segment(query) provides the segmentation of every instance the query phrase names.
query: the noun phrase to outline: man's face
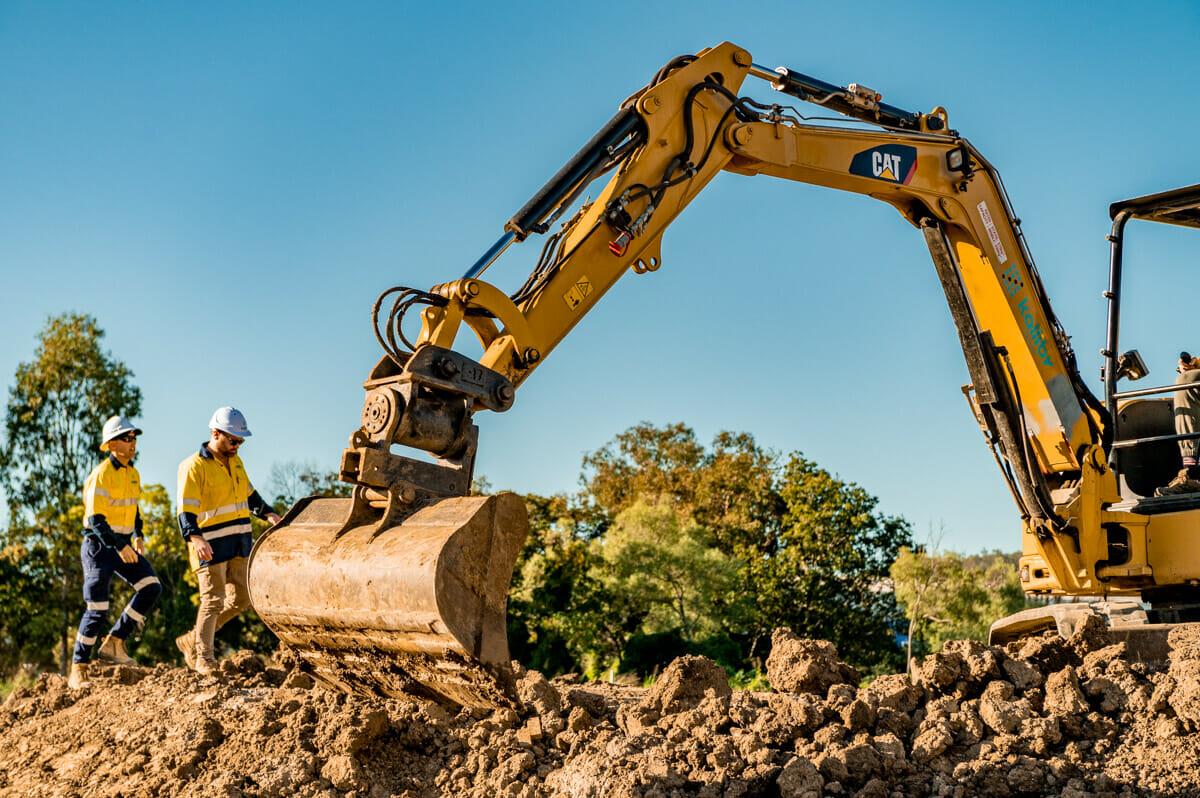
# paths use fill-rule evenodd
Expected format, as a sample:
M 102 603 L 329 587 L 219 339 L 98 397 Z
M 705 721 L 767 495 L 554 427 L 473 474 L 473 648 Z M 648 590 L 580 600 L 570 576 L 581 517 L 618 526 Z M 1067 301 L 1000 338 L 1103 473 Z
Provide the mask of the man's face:
M 109 451 L 123 464 L 128 465 L 136 455 L 137 437 L 131 432 L 110 440 L 108 444 Z
M 211 437 L 209 448 L 221 456 L 227 458 L 237 454 L 239 447 L 245 440 L 234 436 L 219 430 L 213 429 L 211 432 Z

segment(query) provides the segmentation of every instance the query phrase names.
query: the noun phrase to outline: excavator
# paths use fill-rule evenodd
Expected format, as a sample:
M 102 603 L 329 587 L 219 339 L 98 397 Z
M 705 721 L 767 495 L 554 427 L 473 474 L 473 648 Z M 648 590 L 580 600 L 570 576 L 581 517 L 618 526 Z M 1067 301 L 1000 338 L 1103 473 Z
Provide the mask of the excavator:
M 1096 398 L 1079 375 L 1074 351 L 1051 307 L 998 173 L 975 147 L 951 127 L 944 107 L 920 114 L 892 106 L 864 85 L 837 86 L 786 68 L 762 68 L 742 47 L 727 43 L 670 61 L 505 224 L 502 236 L 458 279 L 425 289 L 398 286 L 383 292 L 373 305 L 372 320 L 384 354 L 367 376 L 361 423 L 341 456 L 340 478 L 354 486 L 351 498 L 304 498 L 255 542 L 249 565 L 250 598 L 260 617 L 316 678 L 344 690 L 428 699 L 471 707 L 513 707 L 515 696 L 505 626 L 507 590 L 528 526 L 523 501 L 515 494 L 471 495 L 479 412 L 510 410 L 517 390 L 624 273 L 649 274 L 661 267 L 663 231 L 719 172 L 763 175 L 866 195 L 891 205 L 923 235 L 956 328 L 971 382 L 963 391 L 1023 521 L 1020 580 L 1025 591 L 1048 602 L 997 623 L 991 641 L 999 644 L 1052 630 L 1068 635 L 1088 616 L 1099 615 L 1134 648 L 1152 653 L 1170 624 L 1200 617 L 1200 494 L 1153 495 L 1180 467 L 1170 395 L 1174 386 L 1118 392 L 1118 380 L 1142 378 L 1147 369 L 1135 349 L 1118 355 L 1123 236 L 1131 219 L 1200 227 L 1200 184 L 1113 204 L 1103 400 Z M 526 283 L 509 294 L 480 277 L 511 245 L 545 237 Z M 746 80 L 763 80 L 788 103 L 758 103 L 741 93 Z M 469 358 L 454 347 L 465 326 L 479 339 L 483 355 Z M 796 110 L 795 100 L 815 104 L 827 113 L 813 120 Z M 584 191 L 608 174 L 594 201 Z

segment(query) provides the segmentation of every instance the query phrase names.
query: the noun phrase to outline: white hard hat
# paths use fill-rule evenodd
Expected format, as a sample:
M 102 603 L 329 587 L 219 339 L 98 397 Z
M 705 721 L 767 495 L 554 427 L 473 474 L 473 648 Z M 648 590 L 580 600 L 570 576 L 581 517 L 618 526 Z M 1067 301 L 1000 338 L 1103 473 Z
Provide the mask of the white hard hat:
M 238 438 L 246 438 L 251 436 L 244 415 L 235 408 L 226 406 L 217 409 L 210 420 L 209 428 L 221 431 Z
M 134 426 L 130 421 L 123 417 L 114 415 L 105 422 L 102 432 L 102 442 L 100 448 L 103 451 L 108 451 L 110 441 L 124 434 L 131 432 L 136 436 L 142 434 L 142 430 Z

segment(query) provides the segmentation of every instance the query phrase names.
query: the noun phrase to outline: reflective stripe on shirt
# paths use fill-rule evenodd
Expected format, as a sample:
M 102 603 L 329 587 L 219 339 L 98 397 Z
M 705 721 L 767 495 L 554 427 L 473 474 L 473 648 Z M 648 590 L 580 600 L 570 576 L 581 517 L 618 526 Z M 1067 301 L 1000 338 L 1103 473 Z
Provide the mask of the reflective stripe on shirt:
M 247 501 L 242 501 L 229 505 L 225 505 L 209 511 L 198 514 L 198 522 L 202 524 L 211 519 L 217 516 L 243 511 L 249 512 Z
M 209 541 L 231 536 L 232 535 L 252 533 L 252 525 L 248 522 L 237 524 L 233 524 L 214 530 L 201 530 L 200 536 Z

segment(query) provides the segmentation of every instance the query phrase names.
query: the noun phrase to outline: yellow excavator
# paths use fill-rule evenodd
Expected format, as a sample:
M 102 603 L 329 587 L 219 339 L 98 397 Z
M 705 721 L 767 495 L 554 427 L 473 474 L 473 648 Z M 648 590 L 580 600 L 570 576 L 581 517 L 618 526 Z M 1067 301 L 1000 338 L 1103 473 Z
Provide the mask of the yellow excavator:
M 662 265 L 661 238 L 668 225 L 719 172 L 769 176 L 867 195 L 894 206 L 924 237 L 955 322 L 971 381 L 963 390 L 1023 519 L 1021 582 L 1027 593 L 1051 597 L 1094 597 L 1101 600 L 1035 608 L 996 625 L 993 643 L 1053 629 L 1068 635 L 1084 616 L 1100 613 L 1132 640 L 1160 640 L 1164 623 L 1200 617 L 1200 495 L 1153 496 L 1180 468 L 1168 387 L 1118 393 L 1116 381 L 1146 373 L 1136 351 L 1117 355 L 1123 227 L 1134 218 L 1200 227 L 1200 185 L 1114 204 L 1103 402 L 1081 380 L 1068 338 L 1055 317 L 997 172 L 950 124 L 944 108 L 917 114 L 886 104 L 878 93 L 861 85 L 836 86 L 793 71 L 760 67 L 740 46 L 724 44 L 668 62 L 505 226 L 503 235 L 459 279 L 426 289 L 396 287 L 382 293 L 372 309 L 376 335 L 385 353 L 366 379 L 362 420 L 341 457 L 340 478 L 354 485 L 352 498 L 307 497 L 256 542 L 249 565 L 250 592 L 256 612 L 314 676 L 340 688 L 484 707 L 512 706 L 514 699 L 505 626 L 507 591 L 528 526 L 523 502 L 517 495 L 470 496 L 477 442 L 476 411 L 508 411 L 519 387 L 624 273 L 652 273 Z M 509 246 L 536 235 L 546 238 L 526 283 L 508 294 L 480 277 Z M 763 80 L 779 93 L 840 114 L 836 119 L 807 120 L 791 104 L 761 103 L 740 94 L 747 78 Z M 484 354 L 473 360 L 453 348 L 465 325 L 479 338 Z M 603 175 L 611 175 L 594 200 L 580 198 Z M 422 451 L 425 456 L 397 453 L 395 446 Z

